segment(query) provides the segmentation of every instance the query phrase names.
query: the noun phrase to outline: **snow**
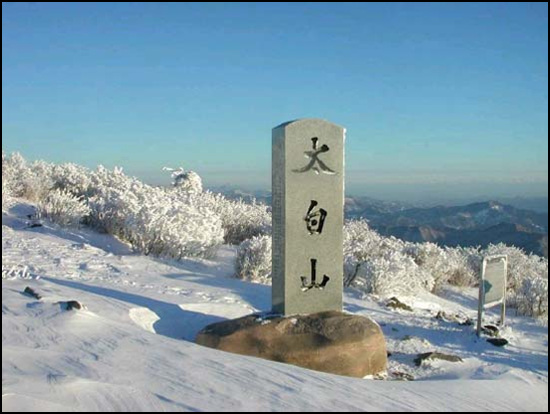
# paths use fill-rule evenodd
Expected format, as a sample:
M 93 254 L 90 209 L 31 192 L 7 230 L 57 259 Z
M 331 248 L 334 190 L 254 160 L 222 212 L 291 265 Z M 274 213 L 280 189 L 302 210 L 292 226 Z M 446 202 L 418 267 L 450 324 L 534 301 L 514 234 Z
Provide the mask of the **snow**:
M 503 334 L 511 343 L 505 348 L 497 348 L 476 337 L 474 327 L 458 324 L 468 318 L 475 319 L 477 307 L 475 290 L 446 289 L 438 296 L 427 294 L 398 298 L 414 308 L 414 312 L 398 311 L 387 308 L 383 302 L 351 290 L 346 292 L 345 311 L 372 317 L 381 325 L 387 337 L 391 357 L 388 377 L 380 380 L 346 378 L 262 360 L 224 353 L 194 345 L 193 339 L 202 328 L 211 323 L 270 309 L 271 287 L 234 280 L 235 248 L 226 246 L 211 260 L 166 261 L 139 255 L 112 237 L 82 230 L 65 231 L 48 224 L 41 228 L 29 229 L 25 221 L 26 207 L 21 205 L 2 219 L 2 268 L 27 267 L 29 279 L 14 276 L 2 280 L 2 411 L 398 411 L 548 411 L 548 327 L 509 311 L 509 324 Z M 437 351 L 462 357 L 464 363 L 433 362 L 417 367 L 413 362 L 419 353 Z M 59 302 L 77 300 L 86 306 L 82 311 L 65 312 Z M 38 301 L 21 293 L 28 285 L 44 298 Z M 416 381 L 395 381 L 399 373 L 411 374 Z M 497 318 L 490 311 L 486 318 Z

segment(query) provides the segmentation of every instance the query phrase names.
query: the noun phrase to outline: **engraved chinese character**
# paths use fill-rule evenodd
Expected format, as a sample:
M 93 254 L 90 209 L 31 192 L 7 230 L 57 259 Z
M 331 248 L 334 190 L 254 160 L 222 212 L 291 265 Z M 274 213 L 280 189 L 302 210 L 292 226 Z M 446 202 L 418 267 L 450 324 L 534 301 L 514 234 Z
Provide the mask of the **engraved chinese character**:
M 319 137 L 312 137 L 313 151 L 305 151 L 304 153 L 306 158 L 310 160 L 308 164 L 302 168 L 298 169 L 294 169 L 293 172 L 302 173 L 313 170 L 318 176 L 321 172 L 328 175 L 334 175 L 337 173 L 327 166 L 319 157 L 320 155 L 329 151 L 330 150 L 329 146 L 325 144 L 318 148 Z
M 317 272 L 316 268 L 317 264 L 317 259 L 311 259 L 311 281 L 312 282 L 308 283 L 308 277 L 301 277 L 302 285 L 302 292 L 306 292 L 312 289 L 318 289 L 323 290 L 326 286 L 331 278 L 324 274 L 323 281 L 319 284 L 316 279 L 317 277 Z
M 328 213 L 325 209 L 317 209 L 318 201 L 312 200 L 306 216 L 304 220 L 306 221 L 307 229 L 311 235 L 316 234 L 321 234 L 323 230 L 326 218 Z

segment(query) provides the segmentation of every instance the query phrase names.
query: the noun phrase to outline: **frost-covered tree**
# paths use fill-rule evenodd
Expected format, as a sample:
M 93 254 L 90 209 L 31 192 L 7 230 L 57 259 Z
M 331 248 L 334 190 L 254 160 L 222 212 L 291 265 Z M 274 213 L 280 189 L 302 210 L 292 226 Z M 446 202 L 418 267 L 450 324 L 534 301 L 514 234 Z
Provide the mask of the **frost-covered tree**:
M 452 274 L 453 266 L 448 251 L 433 243 L 413 243 L 407 244 L 403 251 L 406 255 L 412 258 L 417 266 L 424 272 L 431 275 L 433 279 L 433 290 L 437 291 L 445 285 L 447 284 Z
M 90 196 L 92 181 L 91 183 L 92 172 L 87 168 L 71 163 L 65 163 L 67 164 L 55 165 L 52 169 L 51 174 L 55 189 L 67 191 L 78 197 L 82 196 L 86 198 Z
M 479 248 L 467 247 L 455 247 L 453 248 L 446 248 L 447 258 L 450 264 L 450 273 L 447 279 L 447 283 L 454 286 L 463 287 L 472 287 L 478 285 L 481 265 L 481 254 Z
M 203 185 L 201 177 L 196 172 L 192 171 L 186 171 L 182 168 L 175 169 L 167 167 L 165 167 L 164 170 L 170 172 L 173 180 L 172 184 L 174 188 L 180 191 L 191 193 L 198 194 L 203 192 Z
M 81 198 L 77 198 L 69 192 L 64 190 L 53 190 L 46 197 L 37 204 L 37 217 L 47 219 L 63 227 L 79 227 L 83 222 L 91 213 L 91 209 Z
M 6 193 L 16 197 L 21 196 L 23 192 L 23 188 L 18 179 L 19 176 L 23 171 L 27 169 L 26 161 L 22 158 L 20 154 L 15 153 L 8 157 L 3 151 L 2 158 L 2 178 L 3 190 L 5 189 Z
M 379 281 L 380 271 L 384 268 L 401 269 L 397 278 L 391 281 L 391 286 L 396 287 L 398 283 L 398 278 L 406 275 L 405 268 L 410 267 L 410 276 L 406 276 L 401 282 L 405 286 L 410 285 L 410 279 L 418 274 L 418 267 L 410 257 L 403 253 L 406 245 L 403 241 L 392 237 L 383 237 L 369 227 L 368 223 L 364 220 L 349 220 L 344 227 L 344 285 L 348 287 L 355 287 L 368 293 L 383 294 L 379 287 L 386 286 Z M 398 258 L 405 260 L 401 265 L 395 265 Z
M 257 236 L 245 241 L 239 245 L 236 263 L 236 277 L 240 279 L 265 284 L 271 283 L 272 265 L 272 240 L 270 236 Z
M 434 280 L 430 274 L 418 266 L 411 257 L 397 250 L 384 250 L 381 255 L 363 262 L 359 267 L 358 272 L 352 286 L 368 294 L 373 294 L 384 297 L 398 295 L 409 295 L 423 291 L 429 291 L 433 290 Z
M 9 169 L 8 160 L 4 152 L 2 152 L 2 211 L 7 211 L 11 204 L 12 196 L 11 181 L 13 177 Z
M 345 259 L 344 268 L 344 286 L 352 286 L 359 273 L 360 267 L 368 260 L 377 256 L 382 245 L 382 237 L 376 232 L 371 230 L 366 220 L 350 220 L 345 223 L 344 230 L 344 255 Z
M 220 194 L 216 194 L 209 192 L 205 192 L 198 198 L 197 203 L 200 203 L 210 208 L 221 218 L 224 231 L 224 240 L 226 244 L 238 245 L 244 241 L 259 235 L 266 235 L 271 233 L 272 220 L 270 206 L 253 201 L 250 203 L 246 203 L 242 200 L 230 200 Z
M 515 294 L 515 300 L 519 314 L 538 318 L 548 323 L 548 279 L 538 276 L 524 278 L 521 285 Z
M 451 283 L 463 286 L 470 286 L 478 280 L 479 264 L 480 257 L 477 249 L 462 249 L 442 248 L 432 243 L 408 243 L 392 237 L 383 237 L 369 227 L 368 223 L 363 220 L 353 220 L 346 222 L 344 230 L 344 254 L 345 258 L 344 275 L 344 286 L 354 287 L 368 293 L 383 295 L 402 292 L 423 290 L 436 291 L 447 283 Z
M 179 259 L 186 257 L 208 257 L 223 241 L 223 232 L 222 223 L 218 215 L 211 209 L 197 201 L 197 197 L 191 194 L 182 195 L 178 192 L 168 192 L 163 189 L 149 186 L 134 178 L 126 176 L 120 169 L 110 171 L 101 167 L 90 176 L 89 203 L 92 210 L 90 222 L 92 226 L 115 235 L 132 244 L 138 251 L 148 254 Z
M 2 184 L 2 211 L 4 212 L 8 211 L 12 203 L 11 191 L 10 190 L 8 186 L 3 183 Z
M 15 197 L 23 198 L 35 202 L 39 201 L 45 198 L 53 185 L 50 172 L 52 165 L 42 161 L 38 161 L 30 164 L 17 152 L 8 157 L 3 154 L 3 163 L 2 180 L 6 182 L 6 192 Z

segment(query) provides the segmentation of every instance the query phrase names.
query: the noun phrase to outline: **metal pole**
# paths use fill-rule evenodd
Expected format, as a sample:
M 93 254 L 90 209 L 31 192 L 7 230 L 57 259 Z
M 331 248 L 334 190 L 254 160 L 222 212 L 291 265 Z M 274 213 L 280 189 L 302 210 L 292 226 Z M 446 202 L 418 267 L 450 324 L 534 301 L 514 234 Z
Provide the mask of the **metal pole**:
M 484 298 L 485 294 L 484 289 L 484 278 L 486 262 L 486 259 L 483 259 L 483 263 L 482 263 L 480 276 L 479 297 L 478 317 L 477 326 L 477 337 L 481 337 L 483 319 L 484 303 Z
M 501 322 L 500 324 L 503 328 L 505 326 L 506 318 L 506 303 L 507 289 L 508 269 L 508 257 L 505 258 L 506 264 L 505 276 L 504 285 L 503 300 L 501 308 Z

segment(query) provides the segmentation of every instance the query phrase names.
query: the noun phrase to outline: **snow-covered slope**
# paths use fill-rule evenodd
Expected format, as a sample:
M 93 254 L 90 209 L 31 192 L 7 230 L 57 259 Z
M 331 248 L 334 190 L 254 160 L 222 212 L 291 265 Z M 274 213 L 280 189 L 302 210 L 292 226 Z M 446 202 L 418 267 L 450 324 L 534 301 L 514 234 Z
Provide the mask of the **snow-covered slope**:
M 180 263 L 161 261 L 133 254 L 128 248 L 111 237 L 82 231 L 62 231 L 48 226 L 32 229 L 26 229 L 25 210 L 15 210 L 16 215 L 3 216 L 2 239 L 2 267 L 16 270 L 25 265 L 31 278 L 9 277 L 2 280 L 2 411 L 253 411 L 363 411 L 368 410 L 413 411 L 548 411 L 548 329 L 530 319 L 511 317 L 505 335 L 512 343 L 505 349 L 496 348 L 475 337 L 472 327 L 435 318 L 440 310 L 461 320 L 475 315 L 475 293 L 448 289 L 443 298 L 431 296 L 401 299 L 414 307 L 415 312 L 393 311 L 376 301 L 346 292 L 346 311 L 372 316 L 383 326 L 391 353 L 390 372 L 412 374 L 418 381 L 406 382 L 387 380 L 359 380 L 314 372 L 291 366 L 219 352 L 197 346 L 191 342 L 198 331 L 209 323 L 270 309 L 270 287 L 232 280 L 234 251 L 226 246 L 213 261 L 193 260 Z M 417 353 L 440 351 L 463 357 L 463 364 L 439 363 L 415 367 L 413 361 Z M 61 302 L 77 299 L 87 307 L 81 311 L 64 311 Z M 40 302 L 21 293 L 28 285 L 44 297 Z

